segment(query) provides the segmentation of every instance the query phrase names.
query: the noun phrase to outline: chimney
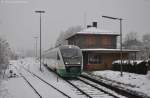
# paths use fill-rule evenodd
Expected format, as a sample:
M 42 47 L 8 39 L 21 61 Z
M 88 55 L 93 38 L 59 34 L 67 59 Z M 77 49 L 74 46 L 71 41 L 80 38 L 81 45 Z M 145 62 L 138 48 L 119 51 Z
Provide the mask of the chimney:
M 93 27 L 97 28 L 97 22 L 93 22 Z
M 87 25 L 87 28 L 93 27 L 91 25 Z

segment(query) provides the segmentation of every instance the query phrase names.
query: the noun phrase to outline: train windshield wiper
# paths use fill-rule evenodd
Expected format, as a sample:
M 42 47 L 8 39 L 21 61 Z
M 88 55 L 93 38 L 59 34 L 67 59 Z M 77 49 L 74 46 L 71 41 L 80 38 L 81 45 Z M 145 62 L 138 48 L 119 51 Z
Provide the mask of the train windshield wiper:
M 77 56 L 71 56 L 71 58 L 78 58 L 80 56 L 75 55 Z

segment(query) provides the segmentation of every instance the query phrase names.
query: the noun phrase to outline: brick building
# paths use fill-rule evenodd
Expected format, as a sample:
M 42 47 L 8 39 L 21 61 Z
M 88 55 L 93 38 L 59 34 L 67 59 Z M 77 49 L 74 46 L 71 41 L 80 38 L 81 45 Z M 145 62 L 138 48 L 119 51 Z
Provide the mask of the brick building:
M 112 32 L 98 29 L 97 27 L 97 23 L 95 22 L 93 22 L 93 26 L 89 26 L 88 28 L 83 30 L 79 32 L 76 32 L 71 34 L 67 34 L 64 38 L 64 40 L 60 43 L 58 44 L 63 44 L 76 45 L 80 47 L 82 51 L 83 55 L 83 58 L 84 70 L 98 70 L 111 69 L 113 60 L 117 60 L 120 59 L 120 49 L 117 49 L 117 38 L 119 35 L 119 34 Z M 132 50 L 122 49 L 123 59 L 127 59 L 130 53 L 135 53 L 139 51 L 135 50 Z

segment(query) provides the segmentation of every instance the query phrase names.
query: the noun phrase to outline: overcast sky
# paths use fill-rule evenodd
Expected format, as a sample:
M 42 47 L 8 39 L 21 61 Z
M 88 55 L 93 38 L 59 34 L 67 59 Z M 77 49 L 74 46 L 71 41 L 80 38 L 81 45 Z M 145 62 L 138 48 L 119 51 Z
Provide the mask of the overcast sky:
M 92 21 L 98 21 L 98 26 L 100 29 L 104 29 L 116 32 L 119 32 L 119 22 L 117 21 L 106 19 L 102 19 L 101 16 L 104 15 L 112 16 L 116 17 L 120 17 L 124 19 L 123 22 L 123 35 L 124 35 L 129 32 L 138 32 L 139 35 L 146 33 L 150 33 L 150 0 L 0 0 L 1 1 L 0 6 L 0 36 L 1 36 L 8 40 L 12 48 L 16 50 L 21 49 L 34 49 L 35 45 L 35 41 L 34 37 L 38 35 L 39 35 L 39 15 L 34 12 L 36 10 L 41 10 L 41 9 L 46 11 L 46 13 L 42 15 L 42 47 L 45 49 L 49 48 L 52 45 L 54 45 L 56 40 L 60 33 L 60 31 L 65 30 L 69 27 L 75 26 L 79 25 L 84 26 L 84 18 L 86 12 L 86 23 L 90 25 Z

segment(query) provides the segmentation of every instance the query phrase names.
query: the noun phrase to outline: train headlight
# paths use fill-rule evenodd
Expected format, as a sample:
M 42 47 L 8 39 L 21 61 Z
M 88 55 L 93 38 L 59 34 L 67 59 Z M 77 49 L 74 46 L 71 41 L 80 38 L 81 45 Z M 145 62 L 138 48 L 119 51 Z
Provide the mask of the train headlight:
M 65 62 L 65 64 L 70 64 L 67 62 Z
M 81 64 L 79 61 L 77 64 Z

